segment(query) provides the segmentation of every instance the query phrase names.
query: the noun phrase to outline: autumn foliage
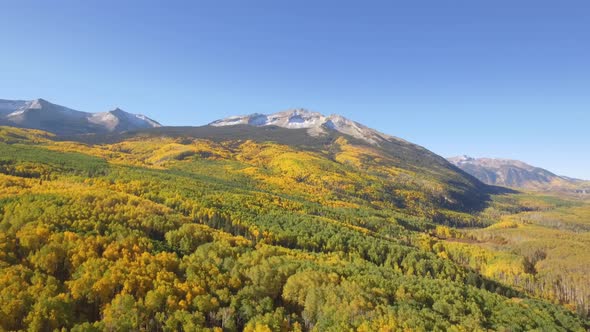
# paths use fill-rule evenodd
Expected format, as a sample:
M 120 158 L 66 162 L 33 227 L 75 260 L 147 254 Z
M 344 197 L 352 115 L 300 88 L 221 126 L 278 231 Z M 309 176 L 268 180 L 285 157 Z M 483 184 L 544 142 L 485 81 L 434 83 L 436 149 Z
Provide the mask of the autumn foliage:
M 479 245 L 495 234 L 493 229 L 466 232 L 456 227 L 491 225 L 501 220 L 494 213 L 504 215 L 499 233 L 521 228 L 524 221 L 509 221 L 497 201 L 496 210 L 469 212 L 450 201 L 456 188 L 450 188 L 443 178 L 405 167 L 376 148 L 353 144 L 342 137 L 324 149 L 308 149 L 259 140 L 207 140 L 188 137 L 137 137 L 114 143 L 92 144 L 54 141 L 50 135 L 41 132 L 0 127 L 0 330 L 143 331 L 437 331 L 534 330 L 583 331 L 589 326 L 582 310 L 575 314 L 578 296 L 560 298 L 542 264 L 553 251 L 506 253 Z M 562 284 L 582 293 L 578 279 L 562 279 Z M 571 227 L 586 227 L 576 220 Z M 543 284 L 547 291 L 535 290 Z

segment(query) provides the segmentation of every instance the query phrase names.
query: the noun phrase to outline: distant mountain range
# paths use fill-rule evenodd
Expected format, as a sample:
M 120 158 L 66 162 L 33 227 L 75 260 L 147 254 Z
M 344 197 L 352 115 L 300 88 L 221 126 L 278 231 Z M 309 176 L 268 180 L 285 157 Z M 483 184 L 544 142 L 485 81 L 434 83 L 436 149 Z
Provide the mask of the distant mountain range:
M 163 127 L 159 123 L 144 116 L 131 114 L 118 110 L 101 113 L 90 113 L 80 112 L 39 99 L 32 101 L 0 101 L 0 124 L 19 127 L 45 130 L 57 134 L 56 140 L 80 141 L 91 144 L 105 144 L 152 137 L 174 137 L 182 141 L 186 139 L 203 139 L 210 141 L 239 143 L 249 141 L 261 143 L 272 142 L 323 156 L 328 164 L 335 160 L 348 167 L 362 167 L 373 170 L 375 177 L 394 176 L 400 196 L 417 189 L 425 197 L 429 197 L 429 203 L 456 209 L 469 210 L 481 208 L 489 197 L 488 187 L 473 177 L 459 170 L 442 157 L 420 146 L 395 137 L 384 134 L 341 116 L 337 115 L 325 116 L 319 113 L 298 109 L 267 115 L 257 114 L 231 117 L 213 122 L 209 125 L 198 127 Z
M 88 134 L 122 132 L 127 131 L 157 127 L 161 126 L 159 123 L 143 115 L 134 114 L 128 113 L 118 108 L 107 112 L 93 113 L 82 112 L 51 103 L 43 99 L 37 99 L 29 101 L 19 100 L 0 100 L 0 125 L 7 125 L 26 128 L 38 129 L 62 135 Z
M 452 157 L 447 159 L 453 164 L 487 184 L 508 187 L 528 189 L 577 191 L 581 193 L 590 193 L 590 182 L 572 178 L 557 175 L 545 169 L 533 166 L 517 160 L 486 158 L 474 158 L 467 156 Z
M 20 100 L 0 100 L 0 125 L 44 130 L 60 136 L 86 136 L 90 134 L 101 135 L 98 139 L 119 139 L 114 134 L 143 131 L 152 134 L 179 135 L 192 135 L 196 137 L 232 139 L 257 139 L 281 142 L 283 144 L 295 145 L 305 142 L 305 146 L 326 144 L 340 134 L 351 139 L 385 151 L 395 166 L 437 177 L 452 178 L 459 176 L 469 189 L 478 186 L 475 182 L 454 172 L 452 164 L 484 183 L 490 185 L 529 189 L 560 190 L 590 192 L 590 182 L 559 176 L 547 170 L 514 160 L 483 158 L 473 158 L 465 156 L 449 158 L 448 161 L 424 148 L 396 137 L 385 134 L 336 114 L 327 116 L 303 109 L 295 109 L 266 115 L 257 113 L 248 115 L 234 116 L 218 120 L 202 127 L 164 127 L 158 122 L 143 115 L 129 113 L 117 108 L 108 112 L 90 113 L 75 110 L 40 99 L 28 101 Z

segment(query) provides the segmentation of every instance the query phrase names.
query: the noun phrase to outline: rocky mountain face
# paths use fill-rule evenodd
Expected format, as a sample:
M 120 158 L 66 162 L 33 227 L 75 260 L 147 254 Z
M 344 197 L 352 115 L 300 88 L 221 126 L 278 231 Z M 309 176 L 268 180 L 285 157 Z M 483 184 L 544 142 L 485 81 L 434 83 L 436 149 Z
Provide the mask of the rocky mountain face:
M 68 135 L 121 132 L 141 129 L 152 128 L 161 126 L 159 123 L 145 116 L 128 113 L 118 109 L 106 112 L 94 113 L 82 112 L 51 103 L 43 99 L 30 100 L 32 101 L 10 100 L 0 100 L 0 124 L 26 128 L 38 129 L 54 133 L 60 135 Z
M 517 188 L 534 189 L 562 189 L 584 193 L 590 186 L 586 181 L 560 176 L 542 168 L 532 166 L 521 161 L 505 159 L 483 158 L 474 158 L 467 156 L 447 158 L 453 164 L 487 184 L 494 185 Z
M 258 127 L 275 126 L 290 129 L 306 129 L 311 136 L 319 136 L 324 135 L 330 131 L 342 133 L 367 142 L 374 145 L 381 145 L 384 141 L 401 140 L 398 138 L 384 134 L 341 116 L 336 114 L 325 116 L 319 113 L 310 111 L 303 109 L 296 109 L 276 113 L 268 115 L 258 113 L 249 115 L 238 116 L 234 116 L 212 122 L 210 126 L 220 127 L 224 126 L 247 125 Z

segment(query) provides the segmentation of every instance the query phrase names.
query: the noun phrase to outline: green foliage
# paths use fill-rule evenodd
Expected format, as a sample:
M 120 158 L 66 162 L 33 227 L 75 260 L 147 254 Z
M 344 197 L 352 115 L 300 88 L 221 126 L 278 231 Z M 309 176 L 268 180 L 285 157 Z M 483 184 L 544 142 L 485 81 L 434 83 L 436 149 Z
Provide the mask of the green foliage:
M 39 178 L 48 179 L 63 173 L 89 177 L 104 175 L 108 172 L 108 165 L 104 159 L 78 153 L 74 153 L 51 151 L 40 147 L 21 144 L 10 144 L 0 143 L 0 173 L 22 177 Z
M 435 236 L 453 240 L 461 235 L 456 230 L 436 225 L 478 221 L 478 217 L 465 214 L 460 207 L 436 201 L 447 189 L 432 174 L 420 179 L 405 171 L 403 179 L 375 174 L 386 171 L 378 161 L 364 169 L 329 159 L 320 146 L 298 150 L 273 143 L 258 144 L 238 141 L 204 142 L 192 139 L 152 138 L 148 141 L 131 140 L 98 146 L 49 141 L 39 136 L 44 145 L 27 145 L 29 138 L 18 138 L 19 145 L 0 144 L 2 165 L 8 165 L 0 176 L 0 326 L 1 330 L 154 331 L 269 331 L 414 330 L 418 331 L 475 330 L 531 330 L 584 331 L 589 323 L 560 306 L 527 297 L 524 293 L 484 276 L 483 270 L 463 267 L 476 259 L 469 253 L 443 245 Z M 528 273 L 544 260 L 540 251 L 527 253 Z M 348 160 L 358 157 L 355 151 L 346 150 Z M 307 174 L 307 166 L 319 174 Z M 41 177 L 31 175 L 39 168 Z M 466 262 L 451 259 L 462 256 Z M 263 156 L 268 162 L 256 161 Z M 352 148 L 341 142 L 341 148 Z

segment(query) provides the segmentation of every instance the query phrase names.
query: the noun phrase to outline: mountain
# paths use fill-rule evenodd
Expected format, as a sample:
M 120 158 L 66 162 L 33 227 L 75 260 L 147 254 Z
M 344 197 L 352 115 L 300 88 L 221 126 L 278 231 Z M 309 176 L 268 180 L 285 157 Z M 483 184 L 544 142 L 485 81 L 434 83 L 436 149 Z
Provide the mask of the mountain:
M 362 161 L 365 165 L 376 164 L 383 168 L 394 167 L 410 172 L 414 182 L 418 178 L 434 186 L 434 181 L 445 188 L 445 194 L 440 193 L 433 200 L 441 201 L 453 206 L 461 205 L 472 208 L 479 205 L 486 200 L 488 188 L 478 180 L 456 168 L 445 159 L 422 147 L 397 137 L 385 134 L 339 115 L 334 114 L 329 116 L 303 109 L 294 109 L 267 115 L 255 113 L 250 115 L 234 116 L 215 121 L 209 124 L 209 133 L 214 128 L 223 128 L 235 135 L 241 132 L 249 132 L 250 138 L 256 131 L 264 134 L 265 138 L 291 145 L 293 141 L 305 142 L 309 145 L 321 143 L 320 142 L 337 150 L 342 148 L 331 142 L 337 142 L 337 137 L 346 137 L 350 144 L 361 147 L 366 151 L 372 151 L 362 157 Z M 270 139 L 271 132 L 274 137 Z
M 399 139 L 379 132 L 342 116 L 334 114 L 329 116 L 325 116 L 319 113 L 310 111 L 303 109 L 296 109 L 276 113 L 268 115 L 255 113 L 250 115 L 234 116 L 212 122 L 210 125 L 215 127 L 241 125 L 248 125 L 257 127 L 274 126 L 290 129 L 306 129 L 309 134 L 313 136 L 319 136 L 324 135 L 329 131 L 334 131 L 354 137 L 375 145 L 379 145 L 385 141 L 395 140 Z
M 486 158 L 474 158 L 467 156 L 452 157 L 447 159 L 453 164 L 487 184 L 509 187 L 531 189 L 541 189 L 545 190 L 554 189 L 571 190 L 585 192 L 590 186 L 586 181 L 560 176 L 542 168 L 536 167 L 517 160 Z
M 120 132 L 136 130 L 149 128 L 162 127 L 159 123 L 141 114 L 134 114 L 128 113 L 118 108 L 107 112 L 95 113 L 90 116 L 89 121 L 105 128 L 110 132 Z
M 15 126 L 24 128 L 39 129 L 61 135 L 104 133 L 120 132 L 134 130 L 157 127 L 161 126 L 159 123 L 142 115 L 131 114 L 118 109 L 106 112 L 96 113 L 88 113 L 75 110 L 62 106 L 51 103 L 43 99 L 30 100 L 32 101 L 12 100 L 0 100 L 0 124 Z

